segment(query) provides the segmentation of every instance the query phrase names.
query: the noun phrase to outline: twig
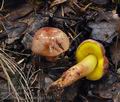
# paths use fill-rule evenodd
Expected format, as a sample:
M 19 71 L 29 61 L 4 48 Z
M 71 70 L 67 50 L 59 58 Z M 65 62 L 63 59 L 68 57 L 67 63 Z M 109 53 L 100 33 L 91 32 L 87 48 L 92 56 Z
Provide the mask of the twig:
M 0 63 L 6 76 L 9 83 L 16 97 L 18 102 L 20 102 L 19 97 L 19 95 L 16 90 L 11 80 L 10 76 L 9 76 L 5 67 L 3 64 L 3 63 L 0 59 Z
M 17 55 L 20 55 L 29 57 L 30 55 L 31 54 L 26 54 L 13 51 L 9 50 L 4 48 L 3 50 Z
M 7 68 L 9 68 L 9 69 L 14 69 L 15 74 L 17 72 L 21 77 L 25 84 L 25 86 L 28 91 L 29 94 L 29 97 L 28 97 L 30 101 L 30 102 L 33 102 L 33 97 L 29 87 L 25 76 L 24 73 L 21 71 L 21 68 L 13 61 L 12 60 L 8 54 L 4 52 L 4 50 L 1 49 L 0 47 L 0 51 L 1 51 L 1 53 L 3 53 L 1 54 L 2 55 L 2 58 L 0 57 L 0 61 L 3 61 L 5 65 L 7 65 Z M 3 60 L 3 59 L 5 59 Z M 3 54 L 3 55 L 2 54 Z M 4 61 L 5 60 L 5 61 Z
M 61 19 L 71 20 L 76 21 L 82 21 L 82 18 L 76 17 L 73 18 L 69 17 L 65 17 L 52 15 L 44 14 L 38 13 L 41 14 L 42 17 L 51 17 Z
M 1 12 L 4 6 L 5 1 L 3 0 L 2 0 L 2 4 L 1 5 L 0 10 Z

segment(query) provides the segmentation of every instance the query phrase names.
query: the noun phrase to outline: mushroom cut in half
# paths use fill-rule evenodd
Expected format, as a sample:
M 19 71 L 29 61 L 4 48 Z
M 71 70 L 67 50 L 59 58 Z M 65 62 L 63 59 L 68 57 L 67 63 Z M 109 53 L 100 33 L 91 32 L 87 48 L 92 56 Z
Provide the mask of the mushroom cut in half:
M 61 30 L 57 28 L 51 27 L 42 27 L 44 28 L 40 28 L 35 34 L 33 38 L 32 45 L 32 52 L 35 54 L 40 55 L 46 57 L 47 60 L 52 61 L 62 53 L 68 50 L 70 44 L 68 36 Z

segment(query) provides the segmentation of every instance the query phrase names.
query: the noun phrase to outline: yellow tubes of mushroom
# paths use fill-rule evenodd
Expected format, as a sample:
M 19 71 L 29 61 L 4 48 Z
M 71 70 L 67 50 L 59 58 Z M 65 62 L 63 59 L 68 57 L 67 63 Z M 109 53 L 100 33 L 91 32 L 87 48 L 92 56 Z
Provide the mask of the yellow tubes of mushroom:
M 76 52 L 76 58 L 78 62 L 77 64 L 73 66 L 65 72 L 63 74 L 58 80 L 54 82 L 50 85 L 50 89 L 53 88 L 63 88 L 68 86 L 72 84 L 81 78 L 86 77 L 88 78 L 86 79 L 93 80 L 97 80 L 101 78 L 104 74 L 105 70 L 108 66 L 108 61 L 106 56 L 105 58 L 105 52 L 104 48 L 99 42 L 92 40 L 87 40 L 85 41 L 79 45 L 79 46 Z

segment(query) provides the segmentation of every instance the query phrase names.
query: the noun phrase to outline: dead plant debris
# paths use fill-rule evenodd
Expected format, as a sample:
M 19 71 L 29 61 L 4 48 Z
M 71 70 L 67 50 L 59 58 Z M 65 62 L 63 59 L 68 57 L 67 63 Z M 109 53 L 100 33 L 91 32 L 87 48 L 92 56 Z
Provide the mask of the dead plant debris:
M 15 102 L 120 102 L 120 56 L 120 45 L 119 47 L 120 39 L 120 1 L 118 0 L 1 0 L 0 3 L 0 81 L 1 85 L 0 90 L 0 102 L 4 102 L 8 101 Z M 91 39 L 97 41 L 103 45 L 106 51 L 105 54 L 109 61 L 109 67 L 106 74 L 99 80 L 95 81 L 91 81 L 84 78 L 75 82 L 71 79 L 74 77 L 68 79 L 71 80 L 72 84 L 63 89 L 49 90 L 50 85 L 60 78 L 62 74 L 65 75 L 67 70 L 70 68 L 77 63 L 75 55 L 76 50 L 81 43 L 87 39 Z M 61 53 L 57 59 L 58 60 L 52 61 L 46 60 L 45 56 L 33 54 L 31 50 L 33 38 L 36 32 L 40 29 L 46 27 L 53 28 L 57 28 L 64 32 L 70 41 L 69 48 L 66 52 Z M 51 43 L 52 45 L 52 49 L 57 50 L 62 48 L 58 41 L 52 37 L 48 39 L 51 41 L 54 40 L 55 43 Z M 44 39 L 46 43 L 45 47 L 51 51 L 48 40 Z M 88 49 L 83 51 L 84 54 L 90 50 L 88 46 Z M 54 47 L 57 42 L 59 48 Z M 40 42 L 38 46 L 40 47 L 42 42 Z M 62 46 L 67 43 L 65 41 Z M 42 33 L 41 36 L 45 36 Z M 64 82 L 61 79 L 60 82 Z M 82 56 L 81 54 L 78 56 Z

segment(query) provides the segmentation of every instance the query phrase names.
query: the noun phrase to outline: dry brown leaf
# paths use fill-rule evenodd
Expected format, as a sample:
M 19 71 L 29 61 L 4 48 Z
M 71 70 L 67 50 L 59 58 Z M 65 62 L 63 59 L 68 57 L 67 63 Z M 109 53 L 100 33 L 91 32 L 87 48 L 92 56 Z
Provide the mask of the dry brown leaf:
M 67 1 L 68 0 L 55 0 L 51 3 L 50 7 L 54 7 L 53 6 L 61 4 Z

